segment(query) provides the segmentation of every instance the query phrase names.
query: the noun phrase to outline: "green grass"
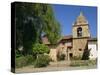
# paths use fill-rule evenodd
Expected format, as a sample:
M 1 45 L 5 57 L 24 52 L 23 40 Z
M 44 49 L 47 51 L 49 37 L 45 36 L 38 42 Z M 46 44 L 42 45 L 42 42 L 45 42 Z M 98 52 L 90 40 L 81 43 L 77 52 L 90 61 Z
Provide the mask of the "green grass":
M 70 66 L 74 67 L 85 66 L 90 66 L 97 65 L 97 60 L 72 60 L 70 64 Z

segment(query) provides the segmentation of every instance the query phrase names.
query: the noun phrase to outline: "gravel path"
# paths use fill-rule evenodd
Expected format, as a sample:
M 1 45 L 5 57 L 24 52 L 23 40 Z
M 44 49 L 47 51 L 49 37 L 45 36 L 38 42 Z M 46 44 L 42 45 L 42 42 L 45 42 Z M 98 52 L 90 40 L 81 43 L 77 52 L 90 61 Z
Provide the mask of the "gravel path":
M 63 61 L 61 62 L 51 62 L 49 66 L 41 68 L 34 68 L 34 66 L 32 65 L 21 68 L 16 69 L 16 73 L 27 73 L 40 72 L 53 71 L 60 71 L 73 70 L 77 70 L 88 69 L 92 69 L 97 68 L 96 64 L 95 66 L 86 66 L 76 67 L 72 67 L 68 66 L 70 62 L 64 63 L 67 61 Z

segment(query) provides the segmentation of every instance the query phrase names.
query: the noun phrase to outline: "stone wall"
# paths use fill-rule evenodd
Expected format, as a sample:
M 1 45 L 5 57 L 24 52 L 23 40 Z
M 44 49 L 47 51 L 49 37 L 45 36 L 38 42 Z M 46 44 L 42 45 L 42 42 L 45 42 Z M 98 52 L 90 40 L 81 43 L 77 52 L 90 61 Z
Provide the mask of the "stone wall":
M 55 49 L 51 48 L 50 51 L 49 55 L 50 57 L 53 61 L 57 61 L 57 49 Z
M 84 51 L 87 47 L 87 42 L 88 38 L 79 38 L 81 39 L 77 38 L 79 39 L 73 39 L 73 50 L 72 48 L 73 52 L 73 56 L 77 56 L 80 57 L 81 56 L 82 57 Z

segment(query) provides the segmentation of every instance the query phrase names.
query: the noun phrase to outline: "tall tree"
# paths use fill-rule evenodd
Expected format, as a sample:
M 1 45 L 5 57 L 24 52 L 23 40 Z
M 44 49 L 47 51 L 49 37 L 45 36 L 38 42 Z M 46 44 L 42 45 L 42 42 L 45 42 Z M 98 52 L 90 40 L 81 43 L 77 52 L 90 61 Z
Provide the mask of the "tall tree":
M 16 49 L 17 49 L 21 46 L 23 46 L 23 52 L 24 54 L 31 53 L 32 51 L 32 45 L 35 43 L 41 43 L 41 36 L 44 32 L 46 34 L 48 38 L 51 43 L 56 43 L 58 39 L 60 36 L 60 25 L 56 20 L 54 16 L 54 15 L 51 5 L 45 4 L 29 3 L 25 3 L 21 2 L 23 3 L 16 3 L 15 8 L 16 8 L 15 12 L 16 11 L 15 15 L 16 14 L 15 20 L 16 22 L 16 45 L 17 43 Z

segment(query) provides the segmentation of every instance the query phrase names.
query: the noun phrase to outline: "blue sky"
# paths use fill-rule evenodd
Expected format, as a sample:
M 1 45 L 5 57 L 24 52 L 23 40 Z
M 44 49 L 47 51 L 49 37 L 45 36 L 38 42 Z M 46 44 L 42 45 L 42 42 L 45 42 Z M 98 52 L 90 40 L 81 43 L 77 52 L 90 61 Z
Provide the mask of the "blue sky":
M 80 6 L 66 5 L 56 5 L 56 4 L 52 6 L 53 8 L 54 13 L 55 17 L 60 24 L 61 26 L 62 35 L 71 35 L 72 33 L 72 25 L 75 21 L 78 16 L 79 16 L 80 12 L 83 12 L 84 17 L 85 16 L 89 23 L 90 32 L 92 37 L 96 37 L 97 35 L 97 8 L 95 7 L 84 6 Z

